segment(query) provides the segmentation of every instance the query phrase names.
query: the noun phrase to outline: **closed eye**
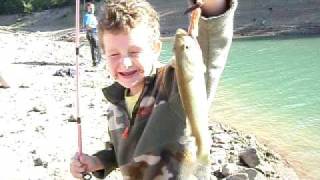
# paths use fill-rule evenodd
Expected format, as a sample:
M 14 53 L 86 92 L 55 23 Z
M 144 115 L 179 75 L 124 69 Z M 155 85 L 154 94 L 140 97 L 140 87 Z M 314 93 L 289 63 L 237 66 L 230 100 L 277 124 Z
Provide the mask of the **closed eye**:
M 112 53 L 114 54 L 110 54 L 109 57 L 116 57 L 120 55 L 119 53 Z
M 140 55 L 141 51 L 131 51 L 133 52 L 129 52 L 130 57 L 138 57 Z

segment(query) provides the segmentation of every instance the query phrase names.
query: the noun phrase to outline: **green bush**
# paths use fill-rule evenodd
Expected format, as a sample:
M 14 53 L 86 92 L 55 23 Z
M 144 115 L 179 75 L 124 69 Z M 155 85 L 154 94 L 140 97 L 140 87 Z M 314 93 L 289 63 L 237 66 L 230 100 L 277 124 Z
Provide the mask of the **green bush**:
M 75 4 L 75 0 L 0 0 L 0 14 L 5 14 L 24 13 L 30 13 L 32 12 L 44 10 L 52 8 L 61 7 L 63 6 Z
M 24 7 L 22 1 L 20 0 L 1 0 L 0 3 L 0 14 L 7 14 L 16 13 L 20 13 L 24 11 Z
M 33 10 L 33 6 L 31 2 L 26 0 L 24 0 L 22 1 L 24 9 L 23 12 L 26 13 L 31 13 Z
M 34 11 L 38 11 L 46 9 L 49 9 L 50 7 L 50 2 L 45 0 L 32 0 L 33 10 Z

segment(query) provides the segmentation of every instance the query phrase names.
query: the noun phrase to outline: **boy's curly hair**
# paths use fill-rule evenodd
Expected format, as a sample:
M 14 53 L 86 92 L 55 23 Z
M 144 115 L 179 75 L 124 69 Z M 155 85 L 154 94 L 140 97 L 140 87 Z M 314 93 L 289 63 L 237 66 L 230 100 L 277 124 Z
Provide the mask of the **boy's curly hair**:
M 103 34 L 106 31 L 117 34 L 123 32 L 129 32 L 133 28 L 140 24 L 146 24 L 150 29 L 152 31 L 150 35 L 151 40 L 158 40 L 160 37 L 159 16 L 153 7 L 145 0 L 106 0 L 104 6 L 102 15 L 99 19 L 98 28 L 100 43 L 102 49 L 105 47 L 102 40 Z

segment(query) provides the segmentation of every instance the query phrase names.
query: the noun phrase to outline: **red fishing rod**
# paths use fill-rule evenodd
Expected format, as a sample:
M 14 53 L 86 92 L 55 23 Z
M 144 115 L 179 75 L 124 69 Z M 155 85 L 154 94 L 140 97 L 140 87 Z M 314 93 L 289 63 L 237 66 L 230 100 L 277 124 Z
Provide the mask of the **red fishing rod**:
M 76 52 L 76 107 L 76 118 L 78 133 L 78 148 L 79 158 L 83 155 L 82 148 L 82 137 L 81 120 L 79 110 L 80 110 L 79 101 L 79 57 L 80 39 L 80 0 L 76 0 L 76 11 L 75 22 L 76 26 L 75 31 L 76 38 L 75 36 Z M 90 180 L 92 176 L 89 173 L 85 172 L 83 174 L 83 179 L 88 180 Z

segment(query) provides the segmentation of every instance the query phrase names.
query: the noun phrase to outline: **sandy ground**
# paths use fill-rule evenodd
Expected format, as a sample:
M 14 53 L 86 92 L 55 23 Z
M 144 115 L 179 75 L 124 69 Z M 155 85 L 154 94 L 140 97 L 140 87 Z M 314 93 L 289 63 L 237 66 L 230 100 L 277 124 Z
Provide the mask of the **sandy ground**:
M 75 55 L 74 50 L 74 43 L 55 41 L 48 37 L 43 37 L 43 34 L 6 33 L 2 32 L 0 36 L 1 72 L 12 88 L 0 89 L 0 140 L 1 144 L 0 148 L 1 170 L 0 179 L 70 179 L 69 164 L 70 157 L 77 151 L 77 123 L 69 122 L 70 116 L 75 114 L 75 77 L 68 76 L 68 72 L 74 72 Z M 88 47 L 84 45 L 81 49 L 80 62 L 80 115 L 82 119 L 83 137 L 83 151 L 90 154 L 103 147 L 103 142 L 108 140 L 106 136 L 106 109 L 108 105 L 102 98 L 101 87 L 106 85 L 106 79 L 107 75 L 102 64 L 97 67 L 92 68 Z

